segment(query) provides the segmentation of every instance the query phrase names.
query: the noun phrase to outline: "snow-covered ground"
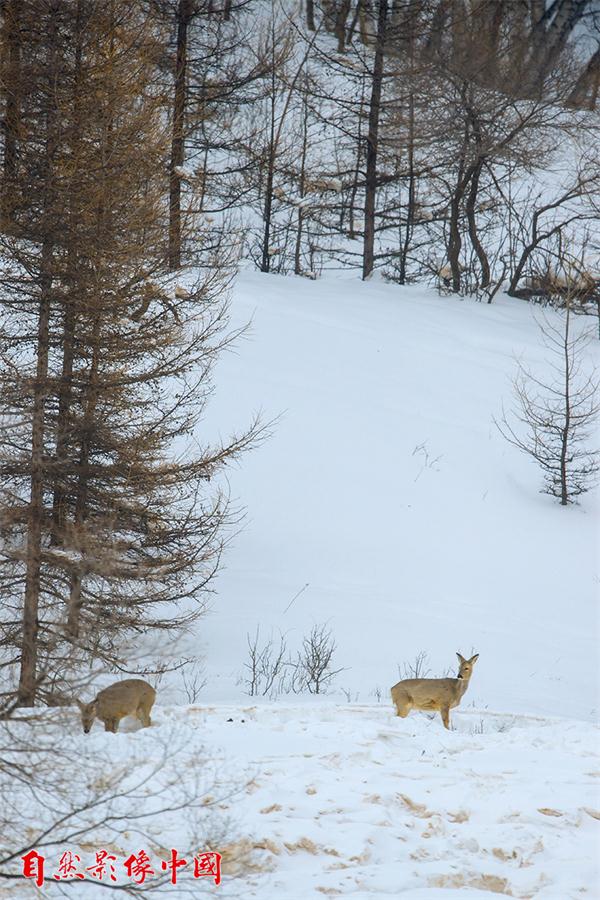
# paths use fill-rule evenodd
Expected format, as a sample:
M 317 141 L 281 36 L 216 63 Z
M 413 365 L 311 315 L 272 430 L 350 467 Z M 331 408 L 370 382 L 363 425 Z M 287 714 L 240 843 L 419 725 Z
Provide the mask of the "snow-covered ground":
M 227 709 L 198 711 L 202 731 L 228 754 L 256 765 L 256 790 L 234 807 L 249 835 L 265 844 L 271 875 L 256 875 L 256 896 L 292 899 L 319 896 L 450 898 L 456 892 L 476 897 L 493 892 L 556 900 L 600 895 L 597 869 L 600 796 L 597 730 L 599 684 L 598 493 L 565 510 L 541 491 L 541 475 L 534 463 L 504 441 L 492 419 L 511 405 L 511 381 L 518 357 L 546 378 L 552 361 L 540 337 L 540 310 L 501 295 L 492 306 L 438 295 L 426 289 L 339 278 L 317 282 L 243 273 L 232 302 L 235 325 L 252 318 L 250 335 L 218 364 L 217 390 L 207 428 L 226 430 L 260 406 L 266 420 L 280 415 L 271 439 L 231 474 L 231 492 L 248 509 L 248 520 L 227 555 L 213 610 L 199 631 L 207 678 L 201 702 L 242 702 L 248 634 L 283 635 L 294 649 L 313 624 L 326 622 L 336 638 L 339 673 L 331 698 L 342 705 L 289 707 L 293 695 L 247 712 L 232 706 L 233 723 L 222 726 Z M 413 713 L 408 720 L 394 719 L 387 694 L 402 665 L 426 650 L 433 675 L 454 667 L 456 651 L 480 653 L 468 692 L 453 718 L 455 733 L 445 732 L 439 719 Z M 600 362 L 599 343 L 591 346 L 589 365 Z M 576 327 L 594 327 L 594 321 L 577 318 Z
M 222 358 L 216 370 L 217 389 L 206 424 L 206 434 L 226 433 L 248 421 L 251 411 L 262 408 L 265 421 L 280 416 L 269 441 L 244 458 L 239 470 L 229 473 L 232 496 L 247 508 L 247 522 L 226 554 L 213 609 L 187 648 L 206 657 L 208 682 L 202 699 L 225 702 L 244 700 L 239 678 L 248 656 L 247 637 L 260 626 L 262 639 L 282 632 L 293 649 L 313 624 L 327 622 L 337 640 L 337 665 L 344 667 L 335 684 L 360 702 L 371 703 L 378 688 L 385 695 L 398 676 L 398 666 L 427 651 L 433 675 L 455 667 L 455 651 L 481 653 L 465 702 L 506 712 L 595 719 L 598 711 L 599 553 L 598 494 L 587 494 L 578 506 L 563 508 L 541 491 L 541 472 L 501 437 L 492 420 L 511 404 L 511 381 L 518 357 L 546 376 L 551 362 L 539 332 L 540 310 L 502 295 L 491 305 L 445 297 L 423 288 L 360 282 L 356 277 L 317 281 L 244 273 L 239 279 L 231 308 L 235 326 L 252 319 L 250 334 Z M 600 341 L 590 347 L 590 363 L 600 362 Z M 577 327 L 594 327 L 594 320 L 577 318 Z M 166 697 L 185 701 L 165 685 Z
M 453 712 L 454 731 L 444 731 L 439 718 L 419 713 L 400 721 L 386 705 L 283 704 L 219 705 L 155 709 L 153 728 L 131 732 L 137 725 L 126 719 L 118 736 L 106 734 L 97 723 L 89 736 L 77 735 L 77 713 L 64 713 L 70 741 L 79 758 L 112 760 L 112 770 L 145 773 L 169 749 L 172 772 L 158 771 L 149 785 L 150 790 L 174 774 L 178 776 L 167 800 L 177 803 L 179 789 L 191 799 L 201 795 L 209 811 L 208 828 L 224 858 L 222 884 L 194 881 L 194 896 L 283 900 L 317 900 L 324 897 L 370 900 L 400 897 L 410 900 L 482 900 L 492 893 L 539 900 L 577 900 L 598 897 L 599 797 L 600 761 L 594 751 L 594 727 L 588 723 L 468 709 Z M 131 826 L 118 837 L 104 826 L 82 844 L 64 842 L 81 856 L 81 868 L 94 862 L 94 850 L 107 846 L 116 857 L 120 875 L 124 858 L 145 848 L 156 873 L 172 847 L 186 857 L 195 818 L 179 810 Z M 60 844 L 45 851 L 49 881 L 64 846 Z M 164 896 L 188 896 L 184 872 L 176 886 L 164 885 Z M 105 897 L 88 879 L 74 896 Z M 20 889 L 0 887 L 0 897 L 30 897 Z M 138 801 L 138 812 L 157 807 L 157 801 Z M 53 898 L 61 886 L 50 883 L 44 890 Z
M 600 760 L 593 755 L 592 729 L 588 724 L 470 710 L 453 713 L 455 731 L 445 732 L 439 720 L 418 714 L 406 720 L 395 719 L 387 706 L 281 706 L 188 709 L 186 721 L 193 723 L 211 746 L 224 748 L 224 760 L 242 762 L 254 776 L 240 799 L 231 803 L 234 818 L 259 850 L 258 860 L 266 870 L 243 879 L 249 896 L 300 900 L 339 895 L 361 900 L 402 896 L 410 900 L 448 900 L 468 888 L 468 898 L 488 896 L 490 891 L 517 897 L 559 900 L 598 895 L 599 805 Z
M 598 493 L 565 510 L 540 491 L 541 477 L 534 464 L 505 442 L 492 421 L 510 401 L 510 379 L 518 356 L 543 375 L 550 365 L 531 306 L 500 296 L 491 306 L 437 295 L 430 290 L 339 278 L 316 281 L 242 273 L 231 305 L 234 326 L 252 318 L 250 333 L 217 364 L 215 396 L 202 429 L 202 442 L 244 426 L 258 407 L 274 424 L 272 437 L 228 475 L 232 497 L 247 509 L 246 523 L 227 550 L 211 612 L 175 651 L 204 659 L 206 683 L 192 703 L 179 671 L 160 680 L 153 728 L 105 735 L 99 723 L 84 737 L 73 710 L 57 728 L 57 742 L 73 741 L 68 754 L 143 773 L 167 751 L 178 791 L 206 797 L 226 861 L 224 882 L 215 888 L 202 881 L 200 895 L 289 900 L 344 896 L 357 900 L 398 897 L 414 900 L 482 900 L 492 892 L 539 900 L 600 898 L 599 859 L 598 660 Z M 326 622 L 336 640 L 335 667 L 342 669 L 326 697 L 250 698 L 244 694 L 249 635 L 284 637 L 293 652 L 313 625 Z M 468 691 L 447 732 L 436 714 L 394 718 L 388 689 L 422 650 L 434 675 L 455 669 L 455 652 L 480 653 Z M 166 813 L 140 833 L 133 827 L 112 849 L 125 856 L 145 845 L 158 854 L 189 846 L 191 824 L 181 812 Z M 599 343 L 590 348 L 590 364 L 599 359 Z M 0 887 L 0 896 L 16 896 L 15 887 Z M 71 896 L 95 896 L 87 885 Z M 178 896 L 179 887 L 165 887 L 165 896 Z M 575 327 L 594 326 L 591 320 L 577 319 Z

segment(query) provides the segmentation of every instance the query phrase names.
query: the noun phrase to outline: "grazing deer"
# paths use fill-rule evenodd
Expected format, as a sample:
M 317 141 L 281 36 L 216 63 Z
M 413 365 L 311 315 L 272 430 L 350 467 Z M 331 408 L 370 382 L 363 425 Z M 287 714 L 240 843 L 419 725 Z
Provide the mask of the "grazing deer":
M 146 681 L 139 679 L 127 679 L 113 684 L 99 692 L 94 700 L 86 704 L 77 701 L 80 710 L 84 733 L 89 733 L 95 718 L 99 718 L 104 723 L 105 731 L 116 733 L 121 719 L 129 715 L 136 716 L 144 728 L 151 725 L 150 713 L 156 697 L 156 691 Z
M 468 687 L 474 664 L 480 654 L 476 654 L 467 661 L 460 653 L 456 653 L 460 664 L 458 676 L 454 678 L 443 678 L 439 679 L 419 678 L 403 680 L 399 682 L 391 688 L 391 694 L 398 716 L 405 718 L 412 709 L 428 711 L 435 710 L 439 711 L 445 728 L 449 729 L 449 710 L 458 706 Z

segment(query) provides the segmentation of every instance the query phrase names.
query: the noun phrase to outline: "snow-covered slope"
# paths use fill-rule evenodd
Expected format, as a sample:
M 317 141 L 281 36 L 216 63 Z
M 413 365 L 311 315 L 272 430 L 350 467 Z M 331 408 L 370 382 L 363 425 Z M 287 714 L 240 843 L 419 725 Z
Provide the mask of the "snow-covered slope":
M 548 373 L 549 359 L 535 319 L 542 314 L 523 302 L 501 296 L 491 305 L 436 295 L 433 291 L 341 278 L 317 281 L 244 273 L 238 280 L 231 308 L 235 325 L 252 318 L 251 332 L 216 367 L 217 391 L 205 424 L 207 436 L 248 422 L 250 412 L 262 407 L 265 420 L 279 416 L 272 438 L 229 475 L 232 495 L 247 508 L 247 522 L 227 552 L 211 616 L 203 620 L 188 649 L 206 653 L 208 682 L 202 699 L 231 702 L 244 699 L 239 679 L 247 657 L 247 635 L 260 626 L 262 639 L 284 632 L 292 649 L 314 623 L 328 622 L 337 642 L 336 665 L 344 667 L 335 684 L 361 702 L 372 702 L 378 687 L 384 697 L 398 676 L 398 666 L 426 650 L 433 675 L 455 667 L 455 651 L 481 653 L 466 700 L 494 710 L 590 719 L 598 710 L 598 495 L 586 494 L 580 505 L 564 508 L 540 491 L 541 476 L 534 463 L 505 442 L 492 421 L 510 400 L 516 356 L 525 359 L 538 373 Z M 166 696 L 182 701 L 174 680 Z M 599 342 L 590 348 L 591 362 L 599 360 Z M 577 327 L 594 327 L 592 320 L 577 318 Z
M 576 900 L 600 896 L 597 867 L 600 763 L 597 753 L 598 667 L 597 493 L 565 510 L 540 491 L 540 473 L 497 432 L 492 419 L 509 402 L 515 354 L 543 374 L 549 366 L 531 307 L 501 296 L 492 306 L 440 297 L 428 290 L 341 279 L 312 282 L 244 273 L 239 279 L 231 307 L 235 326 L 252 318 L 251 332 L 217 365 L 215 397 L 199 438 L 203 441 L 243 426 L 260 406 L 266 421 L 280 416 L 270 440 L 230 473 L 231 494 L 248 509 L 247 521 L 228 549 L 212 611 L 186 639 L 177 640 L 176 653 L 205 656 L 207 683 L 190 707 L 194 684 L 176 671 L 160 680 L 152 728 L 138 731 L 126 720 L 119 735 L 104 734 L 99 723 L 84 737 L 75 710 L 48 711 L 46 740 L 74 760 L 75 797 L 103 785 L 106 771 L 123 790 L 140 779 L 134 797 L 114 801 L 124 819 L 68 843 L 87 867 L 98 847 L 108 847 L 119 859 L 146 847 L 155 863 L 210 836 L 224 856 L 224 879 L 219 888 L 205 881 L 165 885 L 164 896 L 260 897 L 264 900 L 308 900 L 340 896 L 363 900 L 405 897 L 409 900 L 482 900 L 492 893 L 538 900 Z M 292 651 L 315 623 L 327 623 L 337 642 L 334 666 L 343 668 L 327 697 L 249 698 L 243 694 L 248 635 L 260 625 L 262 640 L 283 632 Z M 467 694 L 446 732 L 437 714 L 394 718 L 388 694 L 399 668 L 425 650 L 434 675 L 455 667 L 455 651 L 480 653 Z M 23 828 L 42 823 L 52 812 L 23 803 Z M 32 885 L 0 885 L 0 897 L 37 896 Z M 64 847 L 45 847 L 50 866 Z M 86 898 L 106 893 L 86 883 Z M 64 889 L 52 882 L 48 897 Z

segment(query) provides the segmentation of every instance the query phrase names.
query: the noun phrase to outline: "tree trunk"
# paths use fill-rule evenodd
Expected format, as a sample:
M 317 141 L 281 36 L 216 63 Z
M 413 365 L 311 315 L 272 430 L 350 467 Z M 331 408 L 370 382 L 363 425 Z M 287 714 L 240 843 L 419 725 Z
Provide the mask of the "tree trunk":
M 270 271 L 270 245 L 272 211 L 274 168 L 274 154 L 272 146 L 268 154 L 268 164 L 265 194 L 265 205 L 263 215 L 264 224 L 261 269 L 262 272 L 267 273 Z
M 408 157 L 408 202 L 406 214 L 406 223 L 404 240 L 401 246 L 400 258 L 399 284 L 405 284 L 406 278 L 406 272 L 407 258 L 413 231 L 414 222 L 416 183 L 414 168 L 414 97 L 411 92 L 409 99 Z
M 72 387 L 74 352 L 75 326 L 75 313 L 71 301 L 65 312 L 63 330 L 63 360 L 61 378 L 59 389 L 58 404 L 56 447 L 57 472 L 61 466 L 67 446 L 69 424 L 69 414 L 72 398 Z M 59 477 L 54 486 L 52 521 L 53 519 L 53 531 L 52 542 L 57 545 L 62 543 L 66 513 L 67 492 Z
M 448 258 L 452 275 L 452 290 L 456 293 L 460 293 L 461 285 L 460 258 L 460 254 L 462 243 L 459 225 L 459 220 L 460 202 L 462 194 L 457 186 L 452 198 L 450 208 L 450 219 L 449 226 L 450 232 L 448 246 Z
M 19 0 L 7 0 L 4 11 L 4 41 L 7 49 L 4 67 L 4 84 L 9 86 L 4 91 L 4 141 L 3 178 L 0 205 L 0 227 L 5 228 L 10 226 L 12 212 L 15 200 L 17 167 L 17 144 L 20 125 L 20 93 L 21 83 L 20 66 L 21 44 L 20 33 Z
M 306 0 L 306 7 L 307 27 L 309 30 L 314 31 L 316 30 L 314 16 L 314 0 Z
M 519 282 L 526 264 L 533 252 L 541 242 L 556 232 L 557 228 L 553 229 L 549 232 L 541 234 L 538 231 L 538 220 L 540 215 L 540 211 L 536 210 L 533 215 L 532 219 L 531 238 L 530 242 L 524 246 L 520 257 L 514 270 L 507 293 L 511 296 L 518 296 L 517 290 Z
M 596 106 L 600 89 L 600 46 L 591 58 L 585 69 L 580 75 L 567 100 L 566 105 L 575 109 L 586 109 L 593 111 Z
M 21 655 L 18 691 L 18 701 L 20 706 L 34 706 L 38 677 L 38 644 L 42 533 L 44 510 L 44 468 L 45 408 L 48 385 L 49 339 L 51 294 L 53 283 L 53 257 L 56 224 L 53 220 L 55 184 L 54 161 L 56 150 L 58 111 L 54 86 L 57 75 L 57 13 L 50 17 L 51 24 L 48 39 L 48 55 L 44 102 L 45 108 L 43 120 L 46 134 L 44 155 L 42 163 L 44 167 L 44 190 L 41 228 L 44 236 L 42 240 L 40 274 L 40 292 L 36 348 L 36 376 L 33 388 L 30 495 L 25 556 L 26 566 L 23 610 Z
M 58 405 L 56 449 L 57 472 L 66 451 L 69 428 L 69 414 L 72 400 L 74 351 L 76 324 L 75 298 L 70 297 L 65 310 L 63 329 L 63 357 L 61 379 L 58 394 Z M 75 31 L 75 61 L 73 107 L 74 119 L 74 139 L 79 141 L 81 130 L 81 70 L 83 46 L 83 0 L 77 0 Z M 53 507 L 53 531 L 52 540 L 54 544 L 61 544 L 62 540 L 66 514 L 66 494 L 65 487 L 58 479 L 54 486 Z M 71 247 L 69 270 L 73 272 L 77 265 Z M 70 204 L 69 214 L 75 228 L 73 204 Z
M 80 531 L 87 517 L 88 497 L 88 470 L 90 459 L 91 431 L 93 427 L 96 411 L 98 396 L 98 370 L 99 356 L 98 352 L 100 325 L 100 314 L 94 320 L 92 344 L 93 348 L 89 379 L 86 390 L 87 396 L 82 424 L 81 441 L 79 460 L 79 474 L 75 504 L 74 527 L 76 538 L 80 536 Z M 67 622 L 67 631 L 70 636 L 77 638 L 80 633 L 80 625 L 82 572 L 75 572 L 71 577 Z M 83 557 L 85 547 L 81 546 L 80 551 Z
M 365 214 L 363 252 L 363 279 L 367 279 L 373 270 L 374 262 L 375 212 L 376 198 L 377 176 L 378 134 L 379 127 L 384 60 L 385 37 L 388 9 L 388 0 L 379 0 L 376 43 L 369 114 L 369 123 L 367 139 L 366 179 L 365 196 Z
M 520 83 L 516 84 L 517 91 L 521 89 L 521 95 L 535 99 L 541 96 L 546 81 L 551 70 L 561 57 L 569 39 L 579 20 L 584 13 L 588 3 L 574 0 L 556 0 L 540 16 L 531 29 L 529 39 L 529 54 L 522 72 L 520 74 Z M 541 12 L 542 6 L 540 2 L 539 7 Z
M 269 134 L 269 141 L 266 154 L 267 162 L 267 173 L 265 191 L 265 203 L 263 213 L 263 225 L 264 223 L 262 250 L 261 271 L 266 273 L 270 272 L 270 250 L 274 171 L 276 154 L 276 95 L 277 87 L 275 67 L 275 34 L 273 29 L 271 36 L 272 45 L 271 76 L 271 94 Z
M 481 288 L 486 288 L 490 282 L 490 267 L 487 255 L 479 239 L 477 230 L 476 215 L 475 209 L 478 191 L 480 174 L 483 166 L 483 160 L 479 160 L 471 177 L 471 181 L 470 188 L 466 203 L 466 210 L 470 240 L 479 260 L 481 267 Z
M 299 179 L 299 192 L 301 201 L 305 195 L 306 171 L 306 163 L 308 144 L 308 106 L 305 93 L 304 97 L 303 134 Z M 304 209 L 301 203 L 298 207 L 298 213 L 295 248 L 294 259 L 294 271 L 296 275 L 300 275 L 302 271 L 301 256 L 302 237 L 304 217 Z
M 184 137 L 186 92 L 188 28 L 192 13 L 191 0 L 179 0 L 177 11 L 177 30 L 175 84 L 170 167 L 169 172 L 170 185 L 169 192 L 169 236 L 168 259 L 170 269 L 175 270 L 181 267 L 181 177 L 178 170 L 184 163 Z
M 346 25 L 349 13 L 350 12 L 351 0 L 342 0 L 336 8 L 335 23 L 334 29 L 338 42 L 337 52 L 341 54 L 345 53 L 346 41 Z
M 564 425 L 562 429 L 561 440 L 560 470 L 561 484 L 561 505 L 567 505 L 569 500 L 567 474 L 567 465 L 570 433 L 571 429 L 571 400 L 570 396 L 571 382 L 571 362 L 569 341 L 570 325 L 570 297 L 567 296 L 563 349 L 564 359 Z
M 448 257 L 452 274 L 452 289 L 455 293 L 459 293 L 461 289 L 461 278 L 460 255 L 462 244 L 462 239 L 460 231 L 460 206 L 468 186 L 475 172 L 477 165 L 473 165 L 464 170 L 464 156 L 460 162 L 456 186 L 450 203 L 450 232 L 448 246 Z M 477 241 L 477 233 L 475 228 L 474 236 Z
M 456 185 L 451 198 L 450 207 L 450 212 L 448 250 L 448 258 L 452 275 L 452 291 L 460 294 L 461 284 L 460 252 L 462 245 L 462 240 L 460 230 L 460 208 L 463 197 L 473 171 L 473 167 L 465 169 L 467 150 L 470 138 L 471 116 L 467 113 L 467 117 L 465 123 L 463 140 L 459 158 L 456 180 Z M 461 95 L 463 103 L 466 104 L 468 85 L 465 81 L 462 86 Z
M 45 401 L 47 389 L 49 343 L 50 295 L 52 284 L 52 245 L 47 241 L 42 252 L 42 265 L 43 271 L 37 335 L 37 361 L 33 403 L 31 457 L 31 481 L 26 550 L 26 571 L 22 628 L 22 640 L 18 696 L 19 706 L 34 706 L 37 681 L 38 633 L 39 624 L 38 619 L 40 584 L 44 481 L 43 472 L 45 417 Z
M 356 136 L 356 149 L 355 162 L 348 202 L 348 222 L 347 235 L 349 239 L 355 240 L 355 216 L 356 198 L 358 191 L 360 175 L 363 141 L 362 129 L 365 93 L 365 78 L 361 77 L 361 84 L 360 102 L 357 115 Z M 344 231 L 344 221 L 345 209 L 342 201 L 340 213 L 340 232 Z

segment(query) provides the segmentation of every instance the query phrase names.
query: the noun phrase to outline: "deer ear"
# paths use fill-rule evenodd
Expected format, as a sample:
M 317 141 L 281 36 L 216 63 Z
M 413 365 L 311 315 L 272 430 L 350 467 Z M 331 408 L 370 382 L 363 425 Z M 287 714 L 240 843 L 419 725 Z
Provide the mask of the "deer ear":
M 79 709 L 82 711 L 85 705 L 85 704 L 77 698 L 75 698 L 75 702 Z
M 460 663 L 466 662 L 466 661 L 463 656 L 459 653 L 457 652 L 456 654 L 458 658 Z
M 471 657 L 472 658 L 468 661 L 472 664 L 476 662 L 479 657 L 479 655 L 478 653 Z

